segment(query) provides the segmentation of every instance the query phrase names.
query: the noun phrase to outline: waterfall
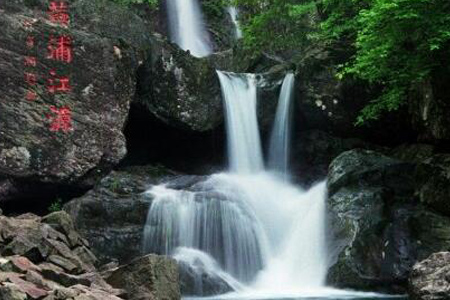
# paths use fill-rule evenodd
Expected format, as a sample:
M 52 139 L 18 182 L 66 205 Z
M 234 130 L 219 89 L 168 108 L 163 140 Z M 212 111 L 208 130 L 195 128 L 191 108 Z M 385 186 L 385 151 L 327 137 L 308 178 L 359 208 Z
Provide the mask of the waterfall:
M 218 71 L 225 109 L 229 163 L 230 172 L 217 174 L 204 178 L 186 178 L 183 185 L 178 184 L 176 179 L 150 188 L 147 192 L 153 199 L 148 214 L 144 232 L 144 251 L 171 255 L 181 263 L 189 265 L 194 271 L 196 288 L 201 289 L 203 275 L 213 274 L 241 293 L 247 293 L 254 299 L 269 295 L 303 295 L 310 291 L 323 290 L 327 271 L 327 255 L 325 239 L 325 213 L 326 183 L 320 183 L 307 191 L 295 186 L 278 174 L 264 171 L 262 152 L 257 119 L 257 87 L 255 75 L 227 73 Z M 272 141 L 277 144 L 272 155 L 273 161 L 287 171 L 289 109 L 294 75 L 288 74 L 284 80 Z
M 261 171 L 263 168 L 263 162 L 256 110 L 257 108 L 257 92 L 255 75 L 251 74 L 241 74 L 227 73 L 218 71 L 226 112 L 226 119 L 228 139 L 228 158 L 231 172 L 240 173 L 249 173 Z
M 175 253 L 179 247 L 198 249 L 203 251 L 217 260 L 221 267 L 235 277 L 243 282 L 249 282 L 262 267 L 263 263 L 263 246 L 261 242 L 265 240 L 260 224 L 253 212 L 245 201 L 244 191 L 230 185 L 228 178 L 224 175 L 216 175 L 203 182 L 200 182 L 193 187 L 194 191 L 177 190 L 164 186 L 157 186 L 146 192 L 155 197 L 149 211 L 144 233 L 144 250 L 147 252 L 170 255 Z
M 290 144 L 291 110 L 291 106 L 293 95 L 294 82 L 295 80 L 294 74 L 288 72 L 283 82 L 280 95 L 276 114 L 270 141 L 269 154 L 269 160 L 268 164 L 270 169 L 274 170 L 286 178 L 288 175 L 288 168 Z
M 169 24 L 170 33 L 172 41 L 179 45 L 184 50 L 189 50 L 193 56 L 202 57 L 211 54 L 212 50 L 209 43 L 209 36 L 204 26 L 202 14 L 197 0 L 168 0 L 167 4 Z
M 235 31 L 235 37 L 238 39 L 242 38 L 242 33 L 238 19 L 238 9 L 234 6 L 231 6 L 227 7 L 228 14 L 229 14 L 232 21 L 234 25 Z

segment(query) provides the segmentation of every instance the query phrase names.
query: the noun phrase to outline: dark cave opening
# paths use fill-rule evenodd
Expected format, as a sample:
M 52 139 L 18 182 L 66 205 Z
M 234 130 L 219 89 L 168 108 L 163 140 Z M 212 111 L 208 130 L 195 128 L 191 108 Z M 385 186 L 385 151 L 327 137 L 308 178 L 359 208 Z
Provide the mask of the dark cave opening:
M 225 166 L 225 135 L 223 126 L 209 132 L 202 133 L 179 129 L 168 125 L 150 114 L 148 110 L 140 106 L 140 104 L 133 103 L 131 106 L 128 121 L 124 130 L 127 141 L 127 147 L 128 153 L 125 159 L 121 163 L 118 168 L 133 165 L 159 164 L 179 172 L 202 175 L 209 174 L 222 170 Z

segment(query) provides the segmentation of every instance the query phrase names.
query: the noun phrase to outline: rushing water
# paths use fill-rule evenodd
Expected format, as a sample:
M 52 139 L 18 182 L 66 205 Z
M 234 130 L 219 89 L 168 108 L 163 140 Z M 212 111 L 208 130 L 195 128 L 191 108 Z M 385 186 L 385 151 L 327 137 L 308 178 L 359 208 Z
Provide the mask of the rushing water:
M 227 132 L 230 173 L 217 174 L 197 182 L 182 190 L 169 183 L 151 188 L 147 193 L 153 196 L 144 233 L 145 251 L 172 255 L 181 262 L 189 264 L 208 273 L 214 273 L 241 293 L 257 293 L 282 295 L 288 293 L 293 294 L 324 287 L 327 268 L 327 254 L 325 242 L 325 206 L 326 188 L 324 182 L 307 191 L 292 185 L 276 174 L 266 172 L 264 168 L 256 113 L 257 91 L 255 75 L 218 72 L 222 88 L 227 124 Z M 292 77 L 287 75 L 280 100 L 290 98 Z M 285 122 L 287 115 L 276 119 L 275 128 L 280 128 L 280 135 L 287 138 Z M 277 114 L 289 114 L 289 104 L 280 104 L 283 108 Z
M 290 145 L 291 121 L 291 108 L 293 97 L 293 91 L 295 78 L 293 73 L 287 73 L 283 82 L 278 104 L 275 120 L 271 135 L 269 151 L 269 168 L 279 173 L 284 177 L 288 177 L 288 169 Z
M 224 102 L 227 136 L 229 172 L 206 177 L 184 176 L 170 180 L 164 184 L 151 187 L 146 193 L 152 197 L 152 203 L 149 209 L 144 231 L 143 251 L 173 256 L 182 265 L 187 265 L 193 277 L 196 292 L 202 294 L 204 276 L 219 279 L 235 291 L 224 295 L 216 295 L 211 299 L 362 299 L 383 297 L 383 295 L 333 289 L 325 286 L 325 282 L 329 260 L 326 242 L 326 183 L 320 183 L 306 191 L 290 183 L 286 178 L 289 172 L 290 127 L 294 74 L 287 74 L 283 83 L 270 141 L 268 171 L 265 170 L 257 117 L 257 82 L 254 74 L 237 74 L 218 71 Z M 168 4 L 171 34 L 174 41 L 197 56 L 209 55 L 211 51 L 197 0 L 170 0 Z M 240 36 L 236 9 L 231 6 L 228 10 L 236 27 L 236 36 Z
M 225 105 L 228 142 L 228 149 L 229 167 L 232 172 L 239 173 L 254 173 L 263 170 L 263 157 L 262 152 L 256 112 L 257 106 L 257 91 L 255 75 L 251 74 L 239 74 L 227 73 L 218 71 L 218 75 L 220 80 Z
M 205 28 L 199 4 L 198 4 L 197 0 L 171 0 L 167 2 L 168 17 L 171 39 L 183 49 L 190 51 L 193 56 L 202 57 L 211 54 L 212 50 L 209 41 L 209 36 L 207 31 Z
M 234 25 L 235 33 L 235 37 L 238 39 L 242 38 L 242 32 L 238 19 L 238 9 L 234 6 L 229 6 L 227 9 L 229 15 Z

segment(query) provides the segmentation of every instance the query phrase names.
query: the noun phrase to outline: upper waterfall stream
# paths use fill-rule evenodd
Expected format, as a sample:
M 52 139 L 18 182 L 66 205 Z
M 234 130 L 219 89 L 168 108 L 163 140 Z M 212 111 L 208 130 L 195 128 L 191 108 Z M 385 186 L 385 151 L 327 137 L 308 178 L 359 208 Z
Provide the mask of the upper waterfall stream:
M 192 55 L 199 57 L 207 56 L 212 53 L 209 35 L 204 25 L 203 19 L 200 7 L 197 0 L 171 0 L 167 2 L 168 17 L 171 39 L 184 50 L 189 50 Z
M 269 168 L 276 171 L 282 176 L 286 178 L 288 177 L 288 168 L 290 145 L 291 121 L 291 116 L 292 114 L 291 109 L 295 79 L 294 74 L 288 72 L 283 82 L 272 132 L 271 134 L 269 152 Z

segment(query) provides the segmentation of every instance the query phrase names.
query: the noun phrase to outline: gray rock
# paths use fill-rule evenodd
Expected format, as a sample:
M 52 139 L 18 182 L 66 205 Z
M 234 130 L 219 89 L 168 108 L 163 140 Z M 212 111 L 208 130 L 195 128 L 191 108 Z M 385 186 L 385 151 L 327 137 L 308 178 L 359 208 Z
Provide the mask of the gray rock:
M 414 265 L 409 280 L 409 294 L 412 299 L 417 300 L 428 300 L 449 299 L 450 295 L 450 281 L 449 277 L 450 269 L 450 252 L 441 252 L 433 254 L 426 259 Z
M 182 295 L 195 296 L 210 296 L 222 294 L 233 291 L 233 288 L 225 281 L 216 274 L 211 273 L 206 270 L 200 266 L 191 266 L 186 263 L 182 262 L 178 262 L 179 268 L 181 291 Z
M 146 107 L 151 114 L 167 124 L 182 129 L 204 132 L 213 129 L 223 121 L 223 115 L 220 88 L 219 82 L 214 68 L 209 62 L 207 58 L 197 58 L 182 50 L 177 46 L 170 43 L 161 36 L 155 35 L 152 47 L 152 54 L 140 68 L 138 74 L 138 93 L 137 102 Z
M 416 187 L 415 174 L 416 165 L 397 160 L 372 151 L 362 150 L 353 150 L 344 153 L 332 162 L 328 179 L 329 193 L 328 203 L 329 207 L 329 224 L 334 239 L 330 244 L 330 248 L 334 252 L 328 276 L 329 283 L 336 286 L 359 289 L 401 292 L 405 291 L 410 270 L 416 261 L 426 258 L 432 253 L 450 248 L 450 219 L 430 211 L 415 201 L 414 196 Z
M 42 218 L 32 215 L 24 215 L 17 218 L 9 218 L 0 216 L 0 234 L 3 238 L 0 242 L 0 255 L 7 256 L 19 255 L 27 258 L 35 264 L 50 261 L 65 268 L 67 273 L 78 274 L 93 271 L 96 260 L 95 256 L 78 256 L 74 250 L 78 248 L 85 248 L 82 253 L 91 253 L 82 243 L 81 237 L 76 233 L 74 227 L 67 235 L 77 237 L 75 244 L 79 245 L 74 247 L 70 244 L 66 233 L 60 232 L 56 230 L 47 224 L 41 222 Z
M 382 150 L 382 148 L 359 139 L 353 138 L 340 138 L 329 134 L 323 131 L 316 130 L 302 131 L 298 138 L 294 139 L 292 147 L 291 169 L 296 181 L 304 185 L 309 185 L 327 177 L 329 164 L 339 155 L 343 152 L 358 148 L 377 150 Z
M 175 300 L 181 298 L 180 292 L 178 268 L 175 261 L 166 257 L 152 254 L 135 259 L 128 264 L 120 267 L 116 270 L 106 279 L 108 283 L 115 287 L 123 288 L 127 293 L 129 300 L 158 299 L 166 299 Z
M 78 231 L 88 241 L 91 248 L 102 263 L 107 263 L 113 260 L 118 260 L 123 263 L 128 262 L 132 259 L 142 254 L 142 236 L 149 206 L 152 200 L 151 195 L 143 194 L 146 190 L 167 176 L 174 176 L 175 173 L 160 167 L 146 166 L 148 167 L 132 167 L 121 171 L 113 172 L 102 180 L 95 188 L 79 198 L 72 200 L 64 206 L 64 210 L 71 216 Z
M 91 186 L 98 176 L 106 173 L 126 155 L 125 137 L 122 132 L 127 116 L 130 103 L 135 91 L 135 71 L 140 61 L 139 46 L 151 44 L 146 32 L 146 25 L 139 22 L 139 18 L 131 15 L 126 9 L 103 0 L 87 1 L 81 0 L 70 3 L 74 13 L 69 29 L 65 30 L 50 24 L 47 19 L 47 5 L 42 1 L 25 1 L 1 2 L 0 25 L 2 29 L 0 40 L 0 79 L 3 83 L 0 88 L 3 99 L 0 104 L 0 121 L 1 125 L 0 144 L 0 187 L 1 201 L 18 197 L 28 198 L 37 191 L 42 192 L 44 183 L 83 186 Z M 47 59 L 47 43 L 51 35 L 61 34 L 63 31 L 73 39 L 73 61 L 69 64 Z M 66 133 L 51 132 L 49 128 L 53 114 L 50 105 L 62 106 L 67 105 L 71 108 L 73 130 Z M 49 75 L 47 70 L 56 69 L 58 75 L 69 75 L 72 88 L 70 93 L 55 96 L 47 92 L 46 85 Z M 28 87 L 23 74 L 28 71 L 36 73 L 38 80 L 35 89 L 38 95 L 35 101 L 26 101 L 25 96 Z M 35 68 L 24 67 L 23 57 L 36 52 L 38 64 Z M 27 49 L 26 38 L 30 32 L 36 37 L 36 48 L 34 52 Z M 108 22 L 119 24 L 117 17 L 133 19 L 132 25 L 108 26 Z M 22 23 L 26 20 L 34 23 L 29 33 Z M 17 184 L 26 180 L 26 184 Z
M 0 286 L 0 298 L 4 300 L 25 300 L 27 299 L 27 295 L 18 288 L 15 284 L 11 283 L 5 283 L 1 285 Z
M 112 300 L 121 300 L 120 296 L 124 291 L 111 287 L 96 271 L 92 263 L 96 261 L 95 256 L 85 254 L 90 252 L 88 248 L 80 243 L 79 235 L 74 231 L 70 217 L 61 211 L 42 218 L 30 214 L 12 218 L 0 216 L 0 235 L 6 239 L 0 239 L 0 299 L 37 299 L 56 300 L 75 299 Z M 68 241 L 71 235 L 74 246 Z M 43 222 L 51 220 L 52 226 Z M 59 222 L 59 226 L 54 226 Z M 73 239 L 78 236 L 78 240 Z M 85 260 L 86 255 L 89 259 Z

